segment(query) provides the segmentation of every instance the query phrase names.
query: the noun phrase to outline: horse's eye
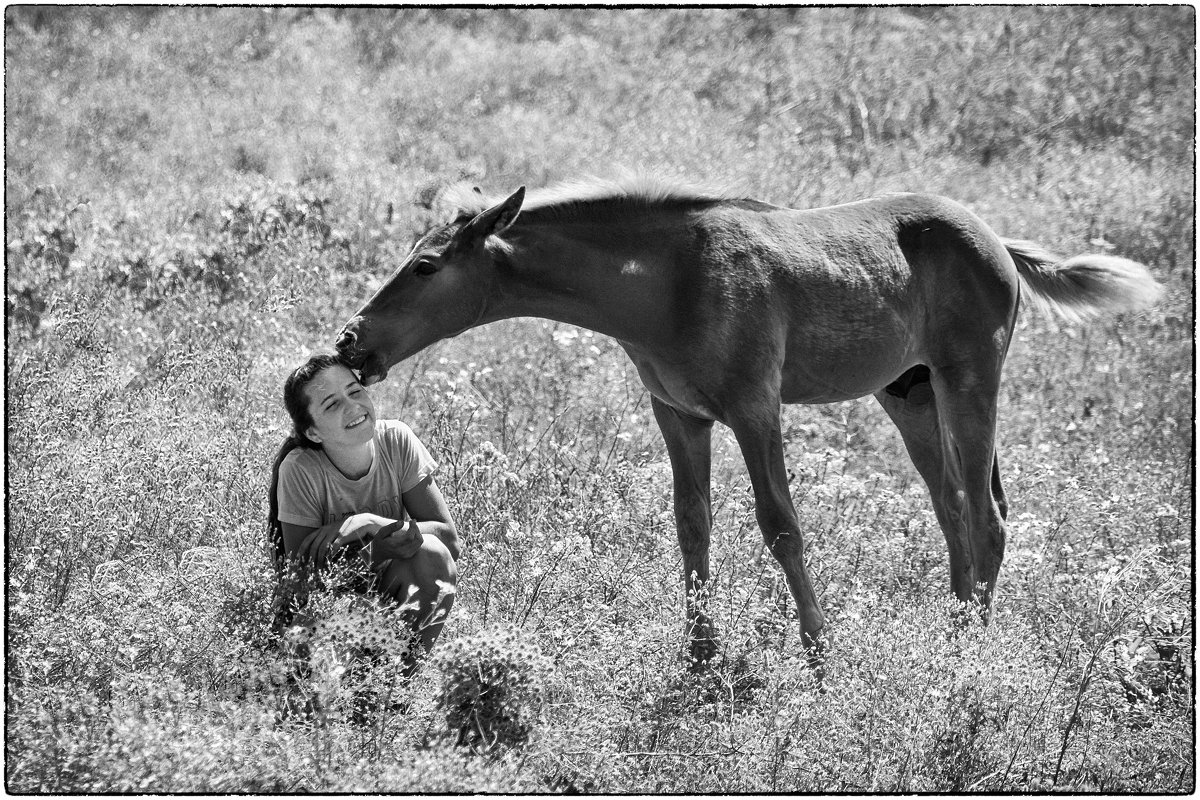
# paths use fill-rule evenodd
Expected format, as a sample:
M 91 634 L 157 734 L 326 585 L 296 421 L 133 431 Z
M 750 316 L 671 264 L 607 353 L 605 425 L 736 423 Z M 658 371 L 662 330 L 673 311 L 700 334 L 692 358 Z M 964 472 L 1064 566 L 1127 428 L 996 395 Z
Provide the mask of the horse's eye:
M 423 276 L 429 276 L 438 271 L 439 267 L 432 262 L 423 260 L 417 263 L 414 268 L 414 272 L 418 275 Z

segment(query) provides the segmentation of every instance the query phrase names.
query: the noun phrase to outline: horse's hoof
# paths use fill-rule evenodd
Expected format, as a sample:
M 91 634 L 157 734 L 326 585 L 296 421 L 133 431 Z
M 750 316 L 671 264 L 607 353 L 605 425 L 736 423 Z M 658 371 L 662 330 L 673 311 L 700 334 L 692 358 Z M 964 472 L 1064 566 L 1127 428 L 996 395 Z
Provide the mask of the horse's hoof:
M 717 654 L 715 647 L 698 648 L 694 648 L 690 651 L 688 659 L 690 671 L 697 673 L 707 671 L 710 667 L 715 659 Z
M 819 631 L 815 634 L 805 634 L 803 638 L 806 643 L 805 652 L 807 665 L 813 673 L 819 685 L 823 684 L 826 672 L 825 668 L 828 652 L 828 640 L 823 631 Z
M 693 672 L 702 672 L 707 670 L 717 656 L 719 649 L 715 639 L 708 637 L 692 639 L 688 655 L 689 669 Z

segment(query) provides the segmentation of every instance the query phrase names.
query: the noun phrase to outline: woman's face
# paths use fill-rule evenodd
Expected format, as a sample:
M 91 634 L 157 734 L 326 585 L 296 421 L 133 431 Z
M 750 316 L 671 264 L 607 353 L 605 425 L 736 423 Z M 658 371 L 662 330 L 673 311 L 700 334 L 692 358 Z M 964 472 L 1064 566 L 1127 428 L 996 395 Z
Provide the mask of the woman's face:
M 327 448 L 337 449 L 365 444 L 374 437 L 375 411 L 369 396 L 352 372 L 342 365 L 334 365 L 321 371 L 304 388 L 309 413 L 313 422 L 306 432 L 309 439 Z

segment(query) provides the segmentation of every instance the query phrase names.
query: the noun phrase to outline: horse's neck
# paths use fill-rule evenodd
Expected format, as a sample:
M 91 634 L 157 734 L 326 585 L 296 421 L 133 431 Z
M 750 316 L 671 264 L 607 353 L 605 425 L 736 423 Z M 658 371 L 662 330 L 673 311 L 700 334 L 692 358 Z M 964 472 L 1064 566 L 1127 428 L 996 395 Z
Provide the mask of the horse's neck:
M 649 243 L 639 243 L 634 236 L 627 236 L 619 247 L 603 246 L 594 229 L 575 229 L 534 226 L 514 238 L 505 267 L 500 270 L 494 314 L 496 318 L 535 316 L 580 326 L 621 339 L 635 341 L 645 336 L 647 328 L 656 325 L 655 315 L 663 312 L 666 277 L 662 272 L 672 266 L 663 258 L 651 258 Z

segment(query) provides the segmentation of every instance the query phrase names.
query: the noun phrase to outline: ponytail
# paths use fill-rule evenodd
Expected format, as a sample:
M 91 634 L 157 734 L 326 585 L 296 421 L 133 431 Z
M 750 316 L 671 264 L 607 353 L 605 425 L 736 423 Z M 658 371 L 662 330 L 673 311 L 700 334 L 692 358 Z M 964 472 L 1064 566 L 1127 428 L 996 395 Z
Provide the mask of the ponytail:
M 302 446 L 295 436 L 289 436 L 282 443 L 276 455 L 272 468 L 268 495 L 269 505 L 267 523 L 267 543 L 272 560 L 277 572 L 281 572 L 284 566 L 286 553 L 283 534 L 282 525 L 278 517 L 279 510 L 278 495 L 278 479 L 280 466 L 287 456 L 296 448 Z

